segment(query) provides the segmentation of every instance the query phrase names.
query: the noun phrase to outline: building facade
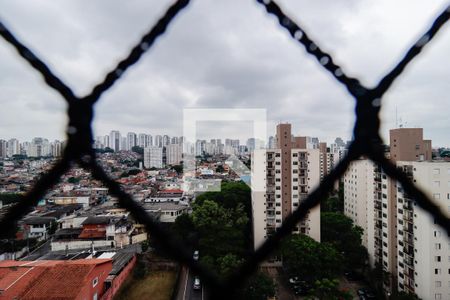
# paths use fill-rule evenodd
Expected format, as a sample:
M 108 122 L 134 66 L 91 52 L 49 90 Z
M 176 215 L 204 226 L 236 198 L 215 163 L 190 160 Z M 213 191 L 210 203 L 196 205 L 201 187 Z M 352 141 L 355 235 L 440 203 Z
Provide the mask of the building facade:
M 147 168 L 162 168 L 163 166 L 163 149 L 159 147 L 151 146 L 153 147 L 148 147 L 144 149 L 144 167 Z
M 252 155 L 252 200 L 254 239 L 254 249 L 258 248 L 266 238 L 275 232 L 276 228 L 280 227 L 282 223 L 299 205 L 307 196 L 309 192 L 320 183 L 320 153 L 318 149 L 296 149 L 291 136 L 291 124 L 278 124 L 277 129 L 277 149 L 256 149 Z M 310 210 L 306 218 L 294 228 L 294 233 L 300 233 L 308 235 L 320 242 L 320 207 L 319 205 Z

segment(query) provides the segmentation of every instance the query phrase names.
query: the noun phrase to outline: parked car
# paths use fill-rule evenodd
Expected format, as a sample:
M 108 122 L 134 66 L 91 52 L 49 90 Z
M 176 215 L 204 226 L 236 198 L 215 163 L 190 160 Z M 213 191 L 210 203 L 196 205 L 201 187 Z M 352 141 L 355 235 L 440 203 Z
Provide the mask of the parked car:
M 193 255 L 193 259 L 196 260 L 200 259 L 199 258 L 199 251 L 197 250 L 195 250 Z
M 293 285 L 294 285 L 300 282 L 300 279 L 297 277 L 293 277 L 289 278 L 289 283 Z
M 199 290 L 201 289 L 201 285 L 200 278 L 196 276 L 194 279 L 193 289 L 195 290 Z
M 372 291 L 366 288 L 360 288 L 362 289 L 358 289 L 357 292 L 358 295 L 360 300 L 371 299 L 376 299 L 375 293 Z

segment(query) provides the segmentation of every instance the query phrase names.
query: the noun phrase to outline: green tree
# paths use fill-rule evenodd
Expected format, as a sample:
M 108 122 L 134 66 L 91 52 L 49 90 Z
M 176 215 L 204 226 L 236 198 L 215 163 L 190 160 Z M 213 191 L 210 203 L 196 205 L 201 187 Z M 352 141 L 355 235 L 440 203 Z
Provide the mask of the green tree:
M 276 292 L 276 286 L 272 279 L 264 273 L 258 272 L 250 278 L 248 282 L 243 290 L 243 295 L 242 299 L 251 300 L 265 300 L 270 297 L 274 297 Z
M 210 200 L 215 202 L 227 209 L 235 209 L 239 205 L 243 205 L 246 215 L 251 219 L 251 190 L 245 183 L 241 182 L 224 182 L 221 186 L 221 192 L 207 192 L 197 196 L 195 202 L 199 204 L 206 200 Z
M 317 298 L 323 300 L 349 300 L 353 299 L 352 294 L 348 291 L 343 290 L 339 289 L 339 281 L 336 279 L 329 279 L 325 278 L 320 280 L 315 280 L 314 287 L 311 291 L 311 295 L 308 299 L 315 299 Z
M 183 165 L 181 164 L 179 165 L 173 165 L 172 168 L 173 169 L 179 174 L 181 174 L 183 171 Z
M 141 147 L 137 146 L 133 146 L 131 150 L 134 152 L 139 154 L 142 155 L 144 154 L 144 149 Z
M 224 171 L 224 167 L 221 165 L 219 165 L 217 166 L 215 171 L 218 173 L 223 173 Z
M 196 230 L 199 234 L 199 246 L 201 251 L 206 254 L 216 258 L 230 254 L 243 255 L 245 248 L 245 229 L 248 223 L 248 218 L 244 212 L 243 206 L 239 206 L 235 209 L 226 209 L 215 202 L 210 200 L 205 200 L 199 204 L 195 203 L 193 206 L 192 220 Z
M 76 184 L 80 182 L 80 178 L 76 177 L 70 177 L 67 181 L 69 182 L 67 183 Z
M 221 276 L 225 277 L 229 276 L 232 272 L 236 270 L 238 266 L 242 263 L 242 260 L 238 258 L 239 257 L 233 254 L 226 254 L 226 255 L 217 259 L 217 264 L 219 268 L 219 272 Z
M 3 205 L 5 205 L 18 202 L 21 200 L 22 196 L 20 193 L 0 193 L 0 201 L 2 201 Z
M 368 258 L 367 250 L 361 245 L 363 230 L 360 226 L 354 226 L 352 220 L 341 213 L 330 212 L 321 213 L 321 241 L 332 244 L 338 251 L 344 255 L 345 259 L 345 265 L 352 269 L 364 269 Z
M 179 216 L 176 219 L 173 226 L 174 235 L 180 240 L 182 241 L 192 249 L 198 244 L 198 236 L 197 231 L 193 222 L 191 215 L 184 213 Z
M 326 200 L 321 203 L 321 211 L 324 212 L 343 212 L 344 204 L 337 195 L 335 195 L 328 197 Z
M 320 243 L 305 235 L 299 235 L 292 235 L 284 241 L 281 248 L 283 257 L 283 265 L 289 276 L 297 276 L 307 281 L 312 282 L 324 278 L 335 278 L 342 270 L 342 265 L 343 259 L 342 255 L 333 248 L 330 244 L 324 243 Z

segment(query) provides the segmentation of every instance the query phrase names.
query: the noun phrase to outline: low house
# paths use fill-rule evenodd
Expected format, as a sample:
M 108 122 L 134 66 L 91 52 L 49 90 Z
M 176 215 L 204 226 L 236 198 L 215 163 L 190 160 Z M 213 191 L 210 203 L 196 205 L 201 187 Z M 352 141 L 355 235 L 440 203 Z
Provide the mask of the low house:
M 141 242 L 146 240 L 147 236 L 144 230 L 137 225 L 133 225 L 125 216 L 120 217 L 114 216 L 88 216 L 81 224 L 82 228 L 65 228 L 58 230 L 55 234 L 51 244 L 52 251 L 71 250 L 78 249 L 103 248 L 113 248 Z
M 106 294 L 107 290 L 105 282 L 113 268 L 113 264 L 111 259 L 82 259 L 78 260 L 60 261 L 61 260 L 48 261 L 16 261 L 10 260 L 4 261 L 0 261 L 0 299 L 20 299 L 24 300 L 39 299 L 100 299 Z
M 148 203 L 149 202 L 178 202 L 183 200 L 183 190 L 177 189 L 173 189 L 169 190 L 165 190 L 159 191 L 155 194 L 144 200 L 144 202 Z
M 30 238 L 47 239 L 49 232 L 49 231 L 52 226 L 52 224 L 56 222 L 56 218 L 52 217 L 48 217 L 32 216 L 34 217 L 29 217 L 23 220 L 23 224 L 24 230 L 27 234 L 28 238 Z
M 155 202 L 153 203 L 144 203 L 143 206 L 146 212 L 150 213 L 152 215 L 159 215 L 159 222 L 167 222 L 171 223 L 176 221 L 174 220 L 180 215 L 189 211 L 189 206 L 178 202 Z

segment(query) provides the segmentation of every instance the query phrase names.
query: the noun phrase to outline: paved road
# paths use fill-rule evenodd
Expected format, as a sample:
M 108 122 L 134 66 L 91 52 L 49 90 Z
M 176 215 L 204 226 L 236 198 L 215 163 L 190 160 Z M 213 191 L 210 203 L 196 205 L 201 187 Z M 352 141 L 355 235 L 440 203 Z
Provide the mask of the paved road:
M 177 296 L 176 299 L 179 300 L 203 300 L 204 298 L 204 293 L 203 284 L 201 289 L 200 290 L 196 290 L 193 288 L 195 275 L 188 268 L 184 267 L 183 267 L 181 271 L 180 278 L 180 282 L 178 288 Z

